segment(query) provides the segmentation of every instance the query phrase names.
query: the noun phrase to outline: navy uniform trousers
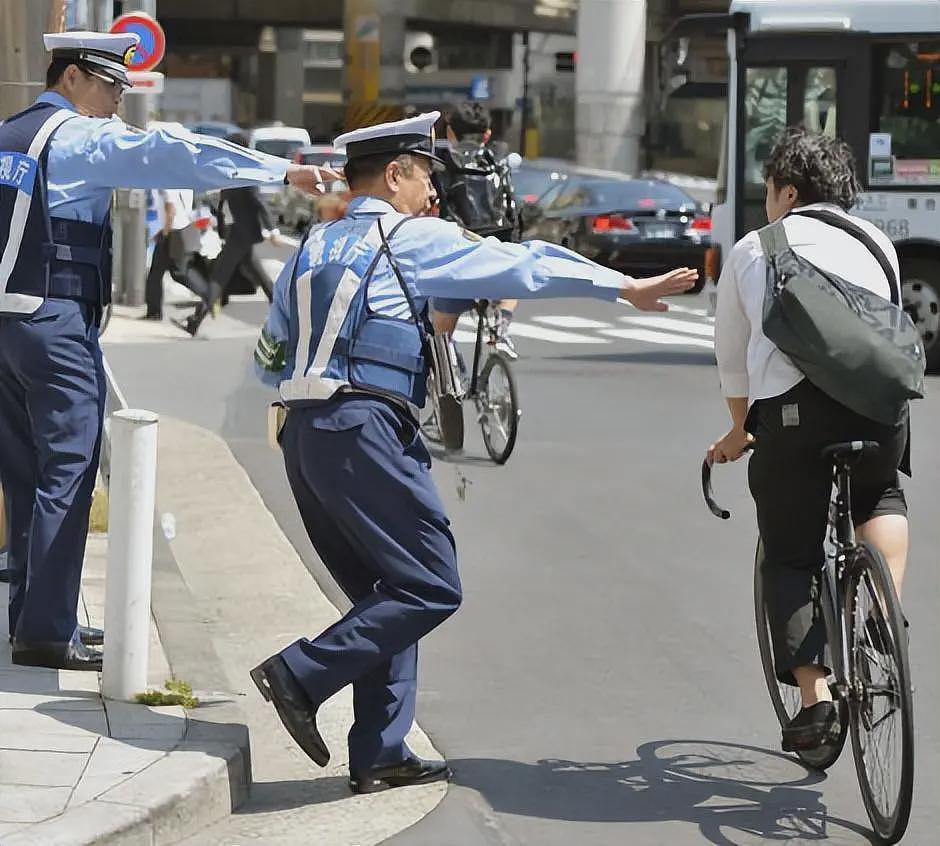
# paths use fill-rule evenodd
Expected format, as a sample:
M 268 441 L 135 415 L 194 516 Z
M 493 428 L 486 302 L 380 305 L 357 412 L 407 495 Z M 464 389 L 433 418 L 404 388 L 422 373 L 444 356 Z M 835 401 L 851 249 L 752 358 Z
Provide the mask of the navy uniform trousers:
M 314 703 L 321 703 L 348 684 L 353 684 L 354 723 L 348 737 L 350 771 L 356 773 L 373 766 L 398 762 L 411 755 L 404 741 L 415 717 L 417 641 L 458 609 L 461 599 L 454 540 L 430 474 L 430 457 L 412 420 L 383 400 L 346 397 L 313 407 L 291 408 L 281 438 L 288 478 L 311 541 L 331 575 L 353 603 L 351 611 L 313 640 L 300 639 L 280 654 Z
M 10 633 L 23 643 L 65 643 L 71 640 L 77 627 L 77 609 L 90 506 L 95 482 L 106 393 L 95 306 L 69 299 L 47 299 L 32 316 L 0 316 L 0 476 L 9 511 Z

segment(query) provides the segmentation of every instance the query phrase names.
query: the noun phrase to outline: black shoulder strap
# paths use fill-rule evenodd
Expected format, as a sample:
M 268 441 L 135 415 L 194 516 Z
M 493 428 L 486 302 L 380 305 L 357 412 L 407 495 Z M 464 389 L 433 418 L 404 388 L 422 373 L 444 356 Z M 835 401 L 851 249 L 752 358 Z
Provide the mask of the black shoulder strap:
M 869 250 L 881 267 L 889 283 L 891 300 L 895 306 L 901 307 L 901 293 L 898 278 L 890 261 L 884 251 L 865 230 L 844 216 L 834 212 L 822 209 L 808 209 L 791 212 L 802 216 L 818 220 L 839 229 L 856 238 Z
M 386 236 L 382 223 L 381 217 L 377 219 L 378 230 L 383 243 L 383 250 L 409 306 L 412 317 L 417 327 L 423 343 L 427 343 L 427 328 L 419 315 L 405 279 L 391 250 L 389 242 L 405 222 L 414 218 L 408 215 L 397 223 Z M 375 266 L 374 261 L 368 275 Z

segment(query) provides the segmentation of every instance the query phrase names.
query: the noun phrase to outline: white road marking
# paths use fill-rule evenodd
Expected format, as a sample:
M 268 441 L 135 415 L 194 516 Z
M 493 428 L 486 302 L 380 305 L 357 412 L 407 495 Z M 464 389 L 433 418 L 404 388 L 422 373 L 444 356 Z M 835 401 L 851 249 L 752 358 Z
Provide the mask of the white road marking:
M 613 324 L 572 315 L 542 315 L 529 318 L 539 323 L 569 329 L 598 329 L 613 328 Z
M 610 342 L 600 337 L 536 326 L 514 320 L 510 331 L 514 337 L 522 337 L 557 343 L 582 344 L 606 344 Z M 477 320 L 468 316 L 460 317 L 460 324 L 475 331 Z
M 675 334 L 639 328 L 641 329 L 617 329 L 601 330 L 602 334 L 606 336 L 661 345 L 678 346 L 695 346 L 713 350 L 713 342 L 702 338 L 687 336 L 680 336 Z
M 623 322 L 633 324 L 654 329 L 706 337 L 714 337 L 714 325 L 656 315 L 632 315 L 619 318 Z

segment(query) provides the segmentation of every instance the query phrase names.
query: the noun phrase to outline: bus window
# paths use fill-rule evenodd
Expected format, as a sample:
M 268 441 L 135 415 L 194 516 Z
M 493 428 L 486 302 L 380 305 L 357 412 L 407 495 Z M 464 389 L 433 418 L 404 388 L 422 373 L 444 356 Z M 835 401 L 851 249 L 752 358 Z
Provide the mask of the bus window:
M 774 145 L 786 127 L 787 111 L 787 70 L 783 67 L 749 67 L 746 72 L 744 99 L 746 115 L 745 138 L 745 186 L 763 186 L 762 168 Z
M 804 93 L 803 124 L 810 131 L 823 134 L 829 137 L 835 137 L 837 129 L 836 116 L 837 90 L 837 76 L 836 69 L 832 67 L 812 67 L 807 70 Z
M 882 160 L 869 166 L 870 183 L 880 185 L 940 184 L 940 41 L 922 41 L 876 46 L 874 60 L 875 90 L 874 131 L 891 135 L 891 159 L 889 164 Z

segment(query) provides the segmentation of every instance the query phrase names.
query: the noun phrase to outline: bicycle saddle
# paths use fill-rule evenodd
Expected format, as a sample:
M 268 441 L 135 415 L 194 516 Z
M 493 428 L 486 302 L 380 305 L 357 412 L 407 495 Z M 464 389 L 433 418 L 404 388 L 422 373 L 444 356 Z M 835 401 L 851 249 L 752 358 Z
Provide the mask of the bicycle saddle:
M 851 441 L 832 444 L 823 449 L 821 456 L 824 460 L 830 460 L 836 463 L 843 464 L 861 457 L 865 452 L 876 452 L 879 448 L 879 443 L 872 441 Z

